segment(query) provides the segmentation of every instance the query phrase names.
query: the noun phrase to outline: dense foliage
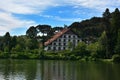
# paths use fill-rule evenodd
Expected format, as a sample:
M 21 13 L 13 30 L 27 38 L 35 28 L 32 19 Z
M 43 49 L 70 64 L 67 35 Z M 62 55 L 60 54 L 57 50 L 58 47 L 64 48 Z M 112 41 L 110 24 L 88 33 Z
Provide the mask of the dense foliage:
M 79 59 L 92 60 L 96 60 L 99 58 L 106 59 L 113 58 L 111 57 L 115 55 L 114 54 L 120 55 L 120 12 L 118 8 L 116 8 L 114 12 L 110 13 L 108 8 L 107 8 L 103 14 L 103 17 L 94 17 L 90 19 L 79 22 L 75 22 L 68 26 L 65 25 L 64 27 L 68 27 L 72 29 L 74 31 L 82 38 L 83 42 L 78 43 L 78 45 L 77 46 L 73 48 L 69 47 L 68 50 L 56 52 L 50 51 L 48 52 L 43 50 L 44 46 L 44 42 L 47 40 L 57 32 L 63 29 L 63 27 L 52 27 L 49 25 L 42 25 L 32 26 L 26 31 L 26 35 L 22 36 L 10 36 L 10 33 L 8 32 L 3 36 L 0 37 L 0 58 L 17 58 L 22 59 L 20 58 L 29 59 L 29 58 L 36 59 L 71 59 L 75 60 Z M 70 46 L 73 45 L 69 43 Z

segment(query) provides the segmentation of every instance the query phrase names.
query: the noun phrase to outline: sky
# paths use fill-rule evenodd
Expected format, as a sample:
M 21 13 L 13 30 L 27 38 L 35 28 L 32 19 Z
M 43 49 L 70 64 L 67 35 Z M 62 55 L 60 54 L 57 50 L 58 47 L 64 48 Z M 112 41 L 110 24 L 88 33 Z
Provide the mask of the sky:
M 40 24 L 47 24 L 52 26 L 53 27 L 59 26 L 62 27 L 64 26 L 64 24 L 69 26 L 70 25 L 74 22 L 79 22 L 83 20 L 92 18 L 93 17 L 101 17 L 106 8 L 109 8 L 110 12 L 114 11 L 116 7 L 120 9 L 120 0 L 4 0 L 0 2 L 0 36 L 6 35 L 5 34 L 6 32 L 10 32 L 11 35 L 25 35 L 27 29 L 31 26 L 36 26 Z

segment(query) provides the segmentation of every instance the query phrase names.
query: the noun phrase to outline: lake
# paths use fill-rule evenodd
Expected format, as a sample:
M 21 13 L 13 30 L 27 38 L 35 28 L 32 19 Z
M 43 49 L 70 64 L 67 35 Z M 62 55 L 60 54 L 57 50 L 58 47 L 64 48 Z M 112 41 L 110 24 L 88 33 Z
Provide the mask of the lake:
M 67 61 L 45 60 L 0 60 L 0 80 L 120 80 L 120 64 L 109 63 L 97 62 L 87 62 L 71 61 Z

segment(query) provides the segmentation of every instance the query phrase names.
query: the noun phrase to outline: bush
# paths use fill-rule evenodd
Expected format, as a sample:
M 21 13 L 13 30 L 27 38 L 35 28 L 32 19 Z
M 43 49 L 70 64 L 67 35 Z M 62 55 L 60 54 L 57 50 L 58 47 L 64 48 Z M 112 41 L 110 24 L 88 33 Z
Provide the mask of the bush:
M 10 58 L 15 59 L 19 58 L 18 57 L 18 54 L 12 54 L 11 53 Z
M 28 54 L 28 57 L 31 59 L 39 59 L 39 54 L 35 54 L 31 53 L 32 54 Z
M 112 56 L 113 63 L 114 62 L 120 62 L 120 55 L 116 54 Z
M 29 57 L 29 55 L 23 52 L 17 52 L 11 56 L 14 58 L 21 59 L 28 59 Z
M 9 53 L 7 52 L 0 52 L 0 58 L 3 59 L 9 58 Z

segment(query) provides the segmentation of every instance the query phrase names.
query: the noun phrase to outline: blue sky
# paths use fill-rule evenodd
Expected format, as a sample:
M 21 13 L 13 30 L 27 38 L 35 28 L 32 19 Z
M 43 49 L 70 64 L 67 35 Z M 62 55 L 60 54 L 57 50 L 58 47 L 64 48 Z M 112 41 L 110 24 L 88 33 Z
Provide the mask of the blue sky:
M 101 17 L 103 12 L 104 12 L 106 8 L 109 8 L 111 12 L 114 11 L 115 8 L 119 8 L 120 10 L 120 0 L 5 0 L 1 2 L 0 3 L 0 35 L 4 35 L 6 32 L 10 32 L 11 35 L 23 35 L 25 34 L 27 29 L 31 26 L 35 26 L 39 24 L 47 24 L 53 26 L 51 27 L 60 26 L 64 26 L 64 24 L 68 25 L 68 26 L 74 22 L 79 22 L 86 19 L 90 19 L 90 18 L 95 16 L 97 17 Z

